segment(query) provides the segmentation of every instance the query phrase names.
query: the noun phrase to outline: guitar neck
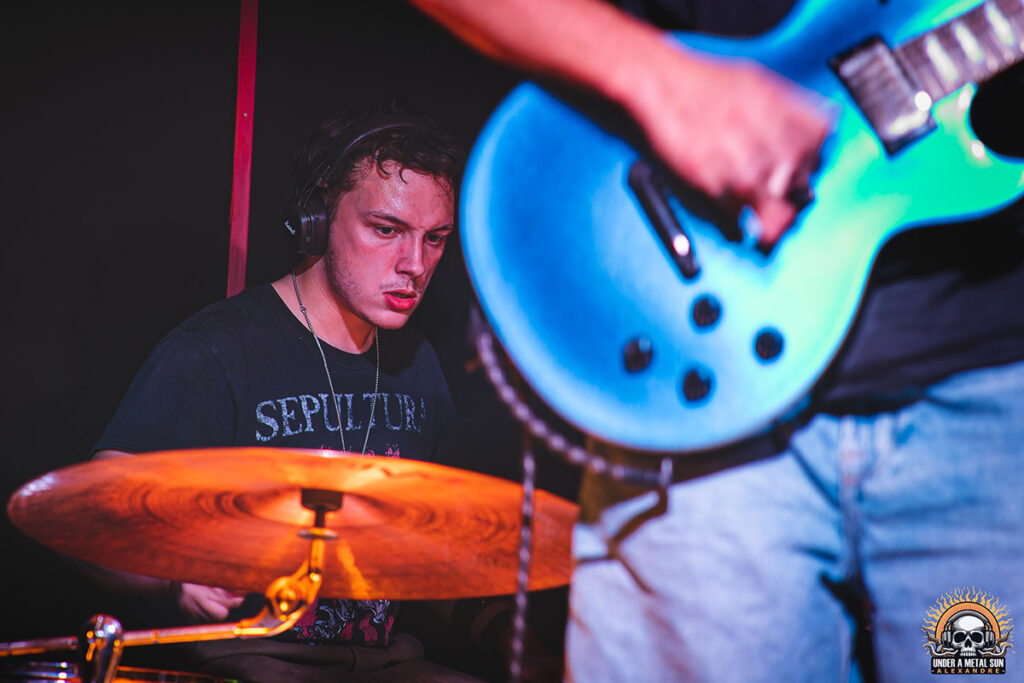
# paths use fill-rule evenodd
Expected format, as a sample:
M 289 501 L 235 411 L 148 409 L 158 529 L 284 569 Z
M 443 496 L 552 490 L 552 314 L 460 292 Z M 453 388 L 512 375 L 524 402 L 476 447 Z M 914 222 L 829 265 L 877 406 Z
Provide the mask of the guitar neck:
M 983 81 L 1024 59 L 1024 0 L 989 0 L 960 16 L 897 47 L 894 52 L 905 72 L 935 101 L 955 91 L 967 83 Z

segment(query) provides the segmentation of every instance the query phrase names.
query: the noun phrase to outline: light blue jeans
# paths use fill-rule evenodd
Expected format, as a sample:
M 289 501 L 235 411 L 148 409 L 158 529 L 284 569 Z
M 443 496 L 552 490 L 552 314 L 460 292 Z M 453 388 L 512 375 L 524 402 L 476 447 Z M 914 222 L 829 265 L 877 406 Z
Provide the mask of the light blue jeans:
M 928 389 L 924 398 L 895 411 L 862 416 L 817 415 L 795 433 L 781 454 L 703 474 L 672 485 L 667 492 L 622 492 L 615 484 L 588 477 L 584 485 L 606 503 L 588 510 L 585 490 L 583 517 L 574 534 L 575 571 L 571 585 L 566 678 L 582 682 L 761 681 L 845 682 L 862 676 L 853 662 L 855 638 L 866 633 L 873 647 L 873 660 L 862 665 L 866 678 L 897 682 L 953 680 L 960 676 L 933 677 L 923 628 L 929 611 L 945 594 L 967 587 L 997 598 L 1017 624 L 1024 624 L 1024 363 L 960 373 Z M 1024 682 L 1024 633 L 1006 657 L 1006 674 L 994 680 Z M 869 618 L 853 617 L 860 607 L 868 610 Z M 844 599 L 851 585 L 859 599 Z

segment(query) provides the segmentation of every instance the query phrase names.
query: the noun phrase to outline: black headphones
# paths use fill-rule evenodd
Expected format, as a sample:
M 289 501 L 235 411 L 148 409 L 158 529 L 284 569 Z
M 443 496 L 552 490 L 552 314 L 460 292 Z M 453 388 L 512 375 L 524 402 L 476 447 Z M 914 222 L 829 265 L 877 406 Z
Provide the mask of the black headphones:
M 289 203 L 285 211 L 284 226 L 289 233 L 297 237 L 297 250 L 300 254 L 317 255 L 324 253 L 326 249 L 329 229 L 329 211 L 323 196 L 324 185 L 338 163 L 361 142 L 377 133 L 400 128 L 413 128 L 429 130 L 428 126 L 420 119 L 408 115 L 396 114 L 377 115 L 362 125 L 356 124 L 333 141 L 310 176 L 309 180 Z

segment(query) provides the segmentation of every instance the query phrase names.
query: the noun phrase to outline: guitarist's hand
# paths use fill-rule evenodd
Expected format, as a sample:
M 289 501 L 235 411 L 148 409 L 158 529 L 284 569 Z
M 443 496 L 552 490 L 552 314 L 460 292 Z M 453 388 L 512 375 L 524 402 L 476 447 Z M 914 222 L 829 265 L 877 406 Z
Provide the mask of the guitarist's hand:
M 762 223 L 760 241 L 765 248 L 774 244 L 792 222 L 808 196 L 809 176 L 817 166 L 819 149 L 830 127 L 829 118 L 808 94 L 755 64 L 720 61 L 681 49 L 657 29 L 623 13 L 609 3 L 592 0 L 504 0 L 498 3 L 475 0 L 410 0 L 478 50 L 531 71 L 556 76 L 598 92 L 625 107 L 644 130 L 654 150 L 685 181 L 718 201 L 724 210 L 736 216 L 747 206 L 753 208 Z
M 810 177 L 818 165 L 820 148 L 830 129 L 830 119 L 824 108 L 796 86 L 753 63 L 719 61 L 680 52 L 677 59 L 663 58 L 658 66 L 634 83 L 642 84 L 625 95 L 625 105 L 645 131 L 654 151 L 685 181 L 718 201 L 722 209 L 735 218 L 748 205 L 756 212 L 761 223 L 760 245 L 768 249 L 778 240 L 810 197 Z

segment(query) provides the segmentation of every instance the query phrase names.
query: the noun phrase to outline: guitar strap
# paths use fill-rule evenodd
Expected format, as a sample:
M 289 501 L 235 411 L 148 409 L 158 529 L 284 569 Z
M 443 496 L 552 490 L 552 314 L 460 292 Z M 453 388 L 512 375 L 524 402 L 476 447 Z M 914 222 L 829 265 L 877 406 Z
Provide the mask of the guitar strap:
M 628 484 L 652 488 L 666 489 L 673 481 L 673 455 L 666 455 L 661 458 L 659 470 L 645 469 L 624 463 L 614 462 L 575 443 L 541 417 L 531 408 L 511 382 L 501 360 L 496 350 L 494 334 L 483 320 L 482 314 L 475 307 L 471 314 L 470 328 L 477 352 L 487 374 L 499 397 L 529 437 L 537 440 L 571 464 Z M 523 449 L 530 447 L 527 442 Z

